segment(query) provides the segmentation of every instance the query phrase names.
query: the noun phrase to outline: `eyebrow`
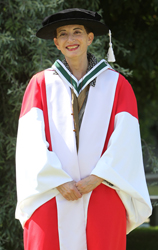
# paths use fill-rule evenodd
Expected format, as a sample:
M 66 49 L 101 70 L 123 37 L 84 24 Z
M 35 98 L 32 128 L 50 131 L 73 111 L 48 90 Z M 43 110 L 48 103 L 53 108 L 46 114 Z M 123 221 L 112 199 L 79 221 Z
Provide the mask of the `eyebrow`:
M 82 29 L 78 27 L 79 28 L 74 28 L 73 30 L 79 29 L 82 30 Z
M 59 33 L 63 31 L 67 31 L 65 30 L 59 30 Z
M 81 28 L 77 27 L 72 30 L 77 30 L 78 29 L 83 30 Z M 67 30 L 62 29 L 58 31 L 60 32 L 58 33 L 62 32 Z

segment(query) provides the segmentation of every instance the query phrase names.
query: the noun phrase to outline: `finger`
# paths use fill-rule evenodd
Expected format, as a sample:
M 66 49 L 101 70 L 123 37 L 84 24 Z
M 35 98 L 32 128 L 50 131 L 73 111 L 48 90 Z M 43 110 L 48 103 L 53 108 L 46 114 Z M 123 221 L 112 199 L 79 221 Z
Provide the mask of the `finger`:
M 80 190 L 76 187 L 75 188 L 75 192 L 78 198 L 81 198 L 82 196 L 82 194 Z
M 76 187 L 78 191 L 82 194 L 83 194 L 85 187 L 86 189 L 86 184 L 85 186 L 83 181 L 79 181 L 81 182 L 76 183 Z
M 66 195 L 66 199 L 70 201 L 73 201 L 78 199 L 78 197 L 76 197 L 76 195 L 72 193 L 68 195 Z
M 71 194 L 71 199 L 72 201 L 80 199 L 74 194 Z
M 81 194 L 79 192 L 79 196 L 75 190 L 72 190 L 72 187 L 71 190 L 69 190 L 63 194 L 64 198 L 66 198 L 68 200 L 76 200 L 80 198 Z
M 77 187 L 78 192 L 82 195 L 83 191 L 83 189 L 79 187 Z
M 76 182 L 74 182 L 73 185 L 72 192 L 75 194 L 76 198 L 80 198 L 82 196 L 77 187 L 76 186 Z
M 78 191 L 76 187 L 75 187 L 73 191 L 72 191 L 70 195 L 72 200 L 76 200 L 82 197 L 82 194 Z
M 66 200 L 76 200 L 82 197 L 82 195 L 78 190 L 75 185 L 75 184 L 74 180 L 73 182 L 66 183 L 62 185 L 59 187 L 58 188 L 59 191 Z

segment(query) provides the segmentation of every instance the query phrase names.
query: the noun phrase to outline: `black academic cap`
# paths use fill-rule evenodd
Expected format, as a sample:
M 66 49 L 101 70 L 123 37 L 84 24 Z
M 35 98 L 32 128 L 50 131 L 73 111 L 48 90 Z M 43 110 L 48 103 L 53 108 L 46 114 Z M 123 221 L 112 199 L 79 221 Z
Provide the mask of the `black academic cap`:
M 36 34 L 37 37 L 44 39 L 53 39 L 55 34 L 55 30 L 60 27 L 66 25 L 77 24 L 86 26 L 91 32 L 93 32 L 95 36 L 104 35 L 108 32 L 108 27 L 99 20 L 101 20 L 101 16 L 96 12 L 91 11 L 83 9 L 75 8 L 71 8 L 73 9 L 66 9 L 54 14 L 49 16 L 44 19 L 42 23 L 43 27 L 38 30 Z

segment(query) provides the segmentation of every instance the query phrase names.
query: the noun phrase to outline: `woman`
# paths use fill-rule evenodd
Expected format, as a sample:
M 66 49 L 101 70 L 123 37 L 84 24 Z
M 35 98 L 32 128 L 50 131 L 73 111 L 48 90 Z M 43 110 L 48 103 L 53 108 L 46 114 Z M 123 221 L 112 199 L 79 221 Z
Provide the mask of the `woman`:
M 17 143 L 17 182 L 18 200 L 16 216 L 21 222 L 24 228 L 24 250 L 108 250 L 126 250 L 126 234 L 142 223 L 151 213 L 151 205 L 147 189 L 143 167 L 140 138 L 136 100 L 132 88 L 125 78 L 111 68 L 105 60 L 98 62 L 95 57 L 87 52 L 87 48 L 92 42 L 95 35 L 103 35 L 107 29 L 100 21 L 101 16 L 94 12 L 80 9 L 67 9 L 45 19 L 42 28 L 37 32 L 37 36 L 44 39 L 53 39 L 56 46 L 66 58 L 62 62 L 58 59 L 52 67 L 33 76 L 25 92 L 20 116 Z

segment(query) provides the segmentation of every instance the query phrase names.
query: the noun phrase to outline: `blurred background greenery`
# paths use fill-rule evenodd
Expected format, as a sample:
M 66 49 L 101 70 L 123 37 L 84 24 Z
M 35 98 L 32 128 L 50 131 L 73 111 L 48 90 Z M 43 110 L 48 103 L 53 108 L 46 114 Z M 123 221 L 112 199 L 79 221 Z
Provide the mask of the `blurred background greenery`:
M 61 57 L 60 52 L 56 50 L 52 40 L 47 41 L 36 38 L 35 33 L 41 26 L 41 22 L 43 18 L 65 8 L 78 7 L 97 11 L 103 16 L 103 20 L 109 27 L 112 31 L 113 41 L 113 45 L 117 62 L 111 65 L 125 76 L 132 85 L 137 98 L 139 110 L 139 115 L 146 174 L 154 173 L 158 175 L 158 162 L 157 158 L 158 152 L 158 58 L 158 0 L 135 0 L 131 1 L 123 0 L 89 0 L 91 1 L 79 0 L 6 0 L 0 2 L 0 99 L 1 103 L 0 108 L 0 250 L 19 250 L 23 249 L 22 242 L 22 230 L 19 222 L 14 219 L 14 214 L 16 203 L 15 168 L 14 160 L 18 119 L 23 94 L 29 80 L 35 73 L 51 66 L 56 59 Z M 149 240 L 144 230 L 141 237 L 142 228 L 140 228 L 131 233 L 128 237 L 128 242 L 127 249 L 143 249 L 156 250 L 155 246 L 149 248 L 148 244 L 144 244 L 145 240 Z M 90 50 L 98 59 L 106 58 L 108 47 L 108 36 L 97 37 L 91 46 Z M 158 194 L 158 186 L 156 180 L 149 182 L 149 189 L 151 194 Z M 158 233 L 157 229 L 149 229 L 152 235 Z M 157 236 L 153 236 L 153 242 Z M 135 239 L 140 240 L 139 244 Z
M 150 227 L 148 228 L 142 227 L 137 229 L 136 229 L 133 231 L 128 235 L 127 236 L 127 250 L 157 250 L 158 248 L 158 227 Z

